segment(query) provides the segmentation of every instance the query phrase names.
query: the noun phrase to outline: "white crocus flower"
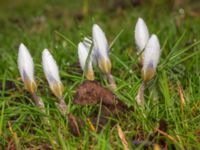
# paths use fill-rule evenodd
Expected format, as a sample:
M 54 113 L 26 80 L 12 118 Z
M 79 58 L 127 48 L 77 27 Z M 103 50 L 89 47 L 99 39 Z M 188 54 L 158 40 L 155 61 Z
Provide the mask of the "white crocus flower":
M 89 53 L 89 52 L 91 45 L 90 43 L 85 43 L 87 42 L 83 43 L 81 41 L 78 45 L 78 50 L 79 62 L 83 71 L 85 72 L 85 75 L 88 80 L 94 80 L 94 73 L 92 65 L 91 57 L 89 55 L 89 59 L 88 57 Z M 88 63 L 87 61 L 87 57 L 88 59 Z M 86 62 L 87 64 L 87 65 L 86 67 Z
M 149 34 L 148 29 L 143 19 L 141 18 L 140 17 L 137 21 L 135 28 L 135 42 L 138 50 L 138 54 L 139 54 L 144 50 L 147 43 L 149 39 Z
M 105 74 L 112 90 L 116 89 L 116 85 L 113 77 L 111 73 L 111 66 L 112 68 L 111 62 L 109 58 L 109 48 L 107 40 L 105 34 L 100 27 L 96 24 L 93 25 L 92 33 L 93 45 L 94 45 L 93 52 L 94 50 L 93 59 L 97 59 L 97 63 L 101 71 Z
M 156 35 L 153 34 L 150 38 L 148 42 L 144 51 L 144 61 L 142 71 L 143 75 L 143 79 L 144 81 L 148 81 L 152 79 L 154 76 L 156 72 L 156 68 L 159 61 L 160 55 L 161 49 L 160 51 L 160 46 L 159 41 Z
M 105 34 L 100 27 L 96 24 L 93 25 L 92 33 L 94 48 L 94 52 L 97 59 L 98 65 L 102 72 L 106 74 L 110 74 L 111 72 L 111 62 L 109 58 L 109 53 L 108 55 L 109 49 L 108 44 Z
M 34 78 L 34 66 L 32 58 L 28 50 L 24 44 L 22 42 L 19 47 L 18 58 L 18 66 L 21 77 L 27 90 L 32 94 L 34 94 L 36 91 L 36 84 Z
M 54 94 L 54 95 L 60 99 L 62 99 L 63 95 L 63 85 L 60 79 L 58 67 L 55 60 L 54 59 L 48 50 L 49 49 L 44 49 L 44 51 L 42 53 L 42 63 L 44 72 L 47 80 L 49 84 L 50 88 Z

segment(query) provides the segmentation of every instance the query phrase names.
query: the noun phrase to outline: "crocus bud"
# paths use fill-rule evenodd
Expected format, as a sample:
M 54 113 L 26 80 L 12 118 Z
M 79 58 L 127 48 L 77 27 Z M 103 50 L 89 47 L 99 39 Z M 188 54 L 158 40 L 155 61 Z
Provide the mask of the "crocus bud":
M 50 88 L 54 94 L 54 95 L 60 99 L 62 99 L 63 93 L 63 85 L 60 79 L 58 68 L 58 67 L 55 60 L 54 59 L 48 50 L 49 49 L 44 49 L 44 51 L 42 53 L 42 63 L 44 72 L 47 80 L 49 84 Z
M 149 34 L 148 29 L 143 19 L 141 18 L 140 17 L 137 21 L 135 28 L 135 40 L 138 51 L 138 54 L 142 52 L 142 49 L 143 51 L 149 39 Z
M 18 58 L 18 68 L 22 79 L 24 83 L 26 89 L 32 94 L 36 92 L 36 84 L 34 78 L 34 66 L 32 58 L 28 50 L 25 45 L 21 43 L 19 47 Z
M 156 35 L 153 34 L 150 38 L 148 42 L 144 51 L 144 61 L 142 71 L 143 77 L 143 81 L 147 81 L 151 80 L 154 76 L 156 72 L 156 68 L 159 61 L 160 55 L 160 46 L 159 41 Z
M 81 41 L 78 45 L 78 50 L 79 62 L 83 71 L 85 72 L 85 75 L 88 80 L 94 80 L 94 73 L 92 65 L 91 57 L 90 56 L 88 57 L 89 51 L 90 50 L 90 46 L 88 46 L 84 45 Z M 88 60 L 87 62 L 87 57 L 88 59 Z
M 96 24 L 93 25 L 92 33 L 94 48 L 95 55 L 97 59 L 98 65 L 101 71 L 106 74 L 110 74 L 111 70 L 111 62 L 109 58 L 108 51 L 109 51 L 108 44 L 106 37 L 104 33 L 100 27 Z

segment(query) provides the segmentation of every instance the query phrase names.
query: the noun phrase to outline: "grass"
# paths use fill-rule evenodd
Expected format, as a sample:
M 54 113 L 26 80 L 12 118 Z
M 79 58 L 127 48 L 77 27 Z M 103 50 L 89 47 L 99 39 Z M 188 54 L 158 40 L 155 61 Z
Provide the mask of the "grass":
M 117 127 L 109 122 L 100 133 L 91 132 L 86 123 L 81 137 L 76 137 L 71 134 L 67 124 L 68 120 L 61 116 L 54 103 L 56 99 L 51 93 L 43 73 L 41 65 L 41 53 L 44 48 L 48 47 L 58 63 L 63 83 L 65 87 L 65 100 L 68 104 L 69 111 L 81 118 L 85 120 L 96 109 L 91 106 L 79 106 L 72 103 L 74 94 L 77 86 L 82 82 L 82 75 L 77 67 L 78 58 L 77 53 L 77 44 L 85 36 L 91 36 L 91 30 L 93 23 L 97 23 L 103 28 L 110 43 L 112 43 L 111 54 L 110 54 L 113 66 L 113 74 L 116 80 L 117 86 L 116 95 L 129 106 L 133 106 L 133 111 L 111 119 L 120 125 L 126 136 L 132 149 L 143 149 L 142 146 L 138 147 L 132 144 L 133 137 L 138 136 L 142 131 L 142 135 L 146 141 L 158 126 L 160 119 L 164 119 L 168 125 L 167 133 L 177 141 L 170 140 L 167 136 L 156 135 L 156 142 L 164 138 L 171 149 L 170 145 L 174 145 L 176 149 L 199 149 L 200 145 L 199 141 L 200 109 L 200 51 L 200 34 L 199 21 L 198 17 L 190 16 L 188 5 L 183 6 L 186 14 L 180 14 L 180 9 L 173 9 L 164 1 L 148 3 L 135 7 L 128 5 L 124 10 L 117 7 L 113 8 L 114 1 L 110 1 L 106 3 L 98 1 L 89 2 L 88 5 L 90 12 L 83 17 L 81 11 L 87 9 L 87 1 L 81 3 L 77 0 L 72 2 L 68 1 L 25 1 L 18 0 L 14 2 L 10 1 L 5 2 L 1 1 L 0 18 L 0 22 L 1 26 L 0 31 L 0 60 L 0 80 L 2 84 L 0 102 L 0 144 L 3 149 L 14 147 L 17 149 L 47 149 L 47 147 L 54 149 L 122 149 L 123 146 L 117 133 Z M 133 37 L 135 24 L 138 17 L 143 17 L 149 28 L 150 32 L 158 34 L 162 48 L 161 60 L 159 64 L 156 77 L 148 85 L 145 91 L 145 108 L 140 108 L 134 100 L 141 82 L 140 69 L 136 67 L 137 62 L 136 50 Z M 35 65 L 35 74 L 38 86 L 38 93 L 42 98 L 47 108 L 47 117 L 50 121 L 51 125 L 47 126 L 42 122 L 41 118 L 46 115 L 39 111 L 24 88 L 19 76 L 17 65 L 17 59 L 18 47 L 21 42 L 27 45 L 33 57 Z M 182 111 L 178 89 L 178 82 L 182 86 L 185 99 L 186 102 Z M 17 87 L 14 91 L 6 88 L 7 81 L 11 81 L 15 83 Z M 96 79 L 105 86 L 107 85 L 101 74 L 97 70 Z M 124 3 L 130 4 L 128 1 Z

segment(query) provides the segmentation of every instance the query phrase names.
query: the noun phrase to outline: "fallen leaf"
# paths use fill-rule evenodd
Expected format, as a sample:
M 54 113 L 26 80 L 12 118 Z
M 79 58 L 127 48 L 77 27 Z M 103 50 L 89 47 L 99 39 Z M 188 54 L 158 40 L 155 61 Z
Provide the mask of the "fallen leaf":
M 81 135 L 78 123 L 77 124 L 77 119 L 76 118 L 73 114 L 69 113 L 68 116 L 69 127 L 73 135 L 78 136 L 80 136 Z
M 124 133 L 119 125 L 120 124 L 117 124 L 117 128 L 118 134 L 120 138 L 124 148 L 124 150 L 129 150 L 128 146 L 128 142 L 127 141 Z
M 178 89 L 178 91 L 180 99 L 181 112 L 183 112 L 185 103 L 185 100 L 182 87 L 180 82 L 177 83 Z

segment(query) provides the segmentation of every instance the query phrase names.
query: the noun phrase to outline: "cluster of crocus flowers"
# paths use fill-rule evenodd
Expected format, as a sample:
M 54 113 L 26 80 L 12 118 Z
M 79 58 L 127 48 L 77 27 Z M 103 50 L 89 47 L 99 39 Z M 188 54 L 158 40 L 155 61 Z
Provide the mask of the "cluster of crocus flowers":
M 37 87 L 34 76 L 34 65 L 33 60 L 27 48 L 24 44 L 20 44 L 19 48 L 18 57 L 18 67 L 21 77 L 21 78 L 24 83 L 24 85 L 28 92 L 32 95 L 33 99 L 34 100 L 36 105 L 44 111 L 44 104 L 40 97 L 39 97 L 36 95 Z
M 28 50 L 24 44 L 20 44 L 18 56 L 18 66 L 19 70 L 22 80 L 24 83 L 25 87 L 29 92 L 32 96 L 34 100 L 36 105 L 44 111 L 44 104 L 40 97 L 39 98 L 36 94 L 37 88 L 36 83 L 34 77 L 34 65 L 33 60 Z M 60 79 L 59 73 L 58 71 L 58 67 L 55 61 L 50 53 L 47 49 L 45 49 L 42 54 L 42 63 L 44 72 L 47 80 L 49 84 L 50 88 L 54 95 L 58 98 L 59 102 L 55 104 L 57 104 L 59 111 L 60 109 L 61 114 L 65 115 L 67 110 L 67 106 L 64 101 L 63 92 L 63 85 Z
M 50 53 L 48 49 L 44 49 L 42 53 L 42 62 L 44 73 L 49 85 L 52 92 L 58 99 L 59 100 L 56 104 L 62 115 L 66 115 L 67 109 L 67 105 L 65 103 L 63 95 L 64 88 L 62 83 L 60 79 L 58 66 L 57 66 L 56 62 Z
M 144 102 L 144 87 L 146 83 L 147 82 L 151 80 L 155 75 L 156 73 L 156 69 L 159 61 L 161 49 L 160 51 L 160 44 L 158 39 L 156 35 L 154 34 L 152 34 L 149 38 L 149 34 L 148 29 L 143 19 L 139 18 L 136 24 L 135 29 L 135 40 L 137 47 L 140 60 L 142 67 L 142 75 L 143 81 L 138 91 L 138 93 L 136 97 L 136 100 L 138 104 L 143 104 Z
M 109 48 L 107 40 L 105 34 L 101 28 L 96 24 L 94 24 L 92 30 L 92 41 L 86 38 L 84 38 L 84 41 L 79 43 L 78 48 L 79 61 L 81 66 L 81 67 L 85 73 L 86 78 L 89 80 L 94 80 L 94 72 L 92 66 L 92 64 L 97 64 L 98 67 L 104 75 L 106 75 L 108 82 L 109 83 L 111 88 L 115 90 L 116 86 L 115 82 L 111 73 L 111 69 L 112 67 L 111 62 L 109 56 Z

